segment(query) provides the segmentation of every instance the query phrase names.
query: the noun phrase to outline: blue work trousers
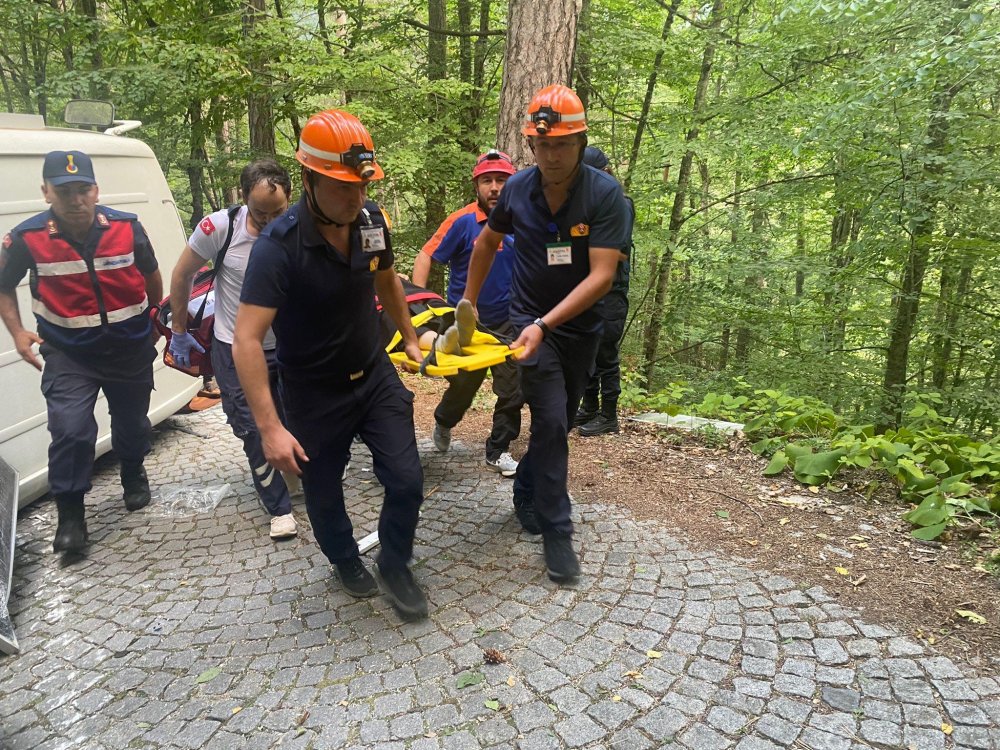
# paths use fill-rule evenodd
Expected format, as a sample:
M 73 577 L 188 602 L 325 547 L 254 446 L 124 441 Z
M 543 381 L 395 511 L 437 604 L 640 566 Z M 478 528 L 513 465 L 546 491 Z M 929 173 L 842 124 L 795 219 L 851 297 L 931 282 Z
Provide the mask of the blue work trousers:
M 150 449 L 151 424 L 147 416 L 153 382 L 151 363 L 137 372 L 113 373 L 106 361 L 100 371 L 44 343 L 40 350 L 45 360 L 40 387 L 46 400 L 50 437 L 48 473 L 50 491 L 55 495 L 85 493 L 90 490 L 98 427 L 94 412 L 99 392 L 103 390 L 111 419 L 111 438 L 113 451 L 123 463 L 141 463 Z
M 352 524 L 345 507 L 342 479 L 353 437 L 357 434 L 371 451 L 375 476 L 385 489 L 378 527 L 381 549 L 377 560 L 382 568 L 398 568 L 406 565 L 412 556 L 414 536 L 423 497 L 423 475 L 416 444 L 413 419 L 413 394 L 405 388 L 387 355 L 378 357 L 362 378 L 354 382 L 292 382 L 282 378 L 281 391 L 288 428 L 304 448 L 309 460 L 302 465 L 302 481 L 308 513 L 318 545 L 331 563 L 341 562 L 359 555 Z
M 531 421 L 528 448 L 518 467 L 512 492 L 519 498 L 532 499 L 542 529 L 565 533 L 572 533 L 571 506 L 567 488 L 568 464 L 568 430 L 574 418 L 593 368 L 600 336 L 563 336 L 550 334 L 544 339 L 532 364 L 521 366 L 521 385 L 524 398 L 530 409 Z
M 291 512 L 292 506 L 288 489 L 280 473 L 269 464 L 265 458 L 260 435 L 239 380 L 232 355 L 232 346 L 215 338 L 212 345 L 211 358 L 217 384 L 221 392 L 222 406 L 234 435 L 242 441 L 244 453 L 247 457 L 254 486 L 265 508 L 271 516 L 285 515 Z M 265 351 L 272 396 L 280 416 L 282 414 L 281 401 L 278 391 L 278 375 L 275 351 Z

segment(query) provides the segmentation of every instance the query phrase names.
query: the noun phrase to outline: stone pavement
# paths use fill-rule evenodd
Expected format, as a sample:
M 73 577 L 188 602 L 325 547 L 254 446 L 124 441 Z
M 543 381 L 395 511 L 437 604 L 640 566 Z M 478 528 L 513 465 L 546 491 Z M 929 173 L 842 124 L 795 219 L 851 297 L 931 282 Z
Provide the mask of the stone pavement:
M 12 612 L 23 653 L 0 658 L 0 747 L 21 750 L 144 748 L 357 748 L 430 750 L 436 748 L 670 748 L 758 750 L 787 747 L 818 750 L 974 748 L 1000 750 L 1000 685 L 836 604 L 823 592 L 710 553 L 694 552 L 654 522 L 637 522 L 616 507 L 577 506 L 584 576 L 575 588 L 558 588 L 544 574 L 539 540 L 522 533 L 511 516 L 509 483 L 480 465 L 481 447 L 456 444 L 448 455 L 436 453 L 425 436 L 420 443 L 428 496 L 418 533 L 415 574 L 431 599 L 430 620 L 403 624 L 383 596 L 358 602 L 344 595 L 306 529 L 298 540 L 277 545 L 265 538 L 266 518 L 255 498 L 237 442 L 227 430 L 220 408 L 194 415 L 175 417 L 161 426 L 149 466 L 154 485 L 231 483 L 233 490 L 214 511 L 179 520 L 123 511 L 114 463 L 103 459 L 87 507 L 93 546 L 88 559 L 62 568 L 50 549 L 55 512 L 52 502 L 38 502 L 19 517 Z M 361 450 L 346 480 L 358 536 L 374 528 L 381 491 Z M 500 649 L 508 662 L 484 665 L 482 648 Z

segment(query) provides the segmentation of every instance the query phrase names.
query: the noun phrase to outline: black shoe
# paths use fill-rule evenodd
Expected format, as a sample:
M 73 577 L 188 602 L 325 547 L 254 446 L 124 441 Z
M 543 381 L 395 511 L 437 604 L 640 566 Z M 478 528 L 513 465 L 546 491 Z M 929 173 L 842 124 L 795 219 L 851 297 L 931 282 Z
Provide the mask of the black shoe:
M 82 553 L 89 542 L 85 518 L 85 510 L 83 493 L 69 495 L 57 496 L 58 523 L 53 545 L 53 552 Z
M 589 408 L 585 406 L 582 406 L 577 412 L 573 423 L 573 427 L 578 427 L 587 423 L 594 419 L 598 415 L 597 407 Z
M 515 514 L 523 530 L 530 534 L 537 535 L 542 533 L 534 506 L 533 500 L 530 498 L 519 497 L 515 495 L 513 502 Z
M 405 620 L 416 620 L 426 618 L 428 613 L 428 604 L 424 593 L 416 583 L 409 568 L 405 566 L 390 568 L 386 568 L 379 564 L 378 568 L 384 591 L 391 600 L 398 614 Z
M 580 566 L 576 553 L 572 547 L 572 535 L 549 531 L 543 535 L 544 556 L 549 578 L 558 583 L 568 583 L 577 579 L 580 574 Z
M 373 596 L 379 593 L 379 588 L 374 578 L 359 557 L 353 557 L 348 560 L 336 563 L 335 567 L 346 592 L 352 596 L 360 598 Z
M 618 421 L 616 416 L 609 417 L 603 414 L 598 414 L 592 419 L 579 427 L 579 434 L 586 437 L 612 433 L 618 433 L 620 429 Z
M 121 483 L 124 491 L 123 498 L 126 509 L 131 512 L 145 507 L 150 503 L 151 495 L 147 475 L 142 464 L 127 464 L 123 463 L 121 469 Z

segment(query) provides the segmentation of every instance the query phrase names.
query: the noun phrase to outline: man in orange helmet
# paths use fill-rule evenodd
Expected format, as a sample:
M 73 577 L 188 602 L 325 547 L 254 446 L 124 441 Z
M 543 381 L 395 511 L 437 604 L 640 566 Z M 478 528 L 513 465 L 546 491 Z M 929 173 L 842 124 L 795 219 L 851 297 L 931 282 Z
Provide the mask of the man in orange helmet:
M 346 592 L 357 597 L 373 596 L 380 589 L 361 560 L 345 504 L 341 481 L 353 436 L 359 435 L 372 451 L 375 475 L 386 490 L 378 528 L 380 544 L 377 566 L 384 588 L 400 615 L 409 620 L 427 616 L 427 600 L 408 569 L 423 494 L 423 476 L 415 441 L 411 393 L 402 384 L 382 345 L 375 294 L 400 331 L 410 360 L 423 358 L 394 266 L 388 219 L 376 203 L 366 200 L 369 182 L 383 178 L 369 133 L 356 117 L 341 110 L 327 110 L 312 116 L 303 127 L 296 158 L 302 166 L 303 198 L 263 231 L 253 247 L 244 282 L 234 336 L 233 353 L 239 375 L 260 433 L 267 462 L 282 471 L 301 475 L 308 515 L 318 544 L 337 571 Z M 269 327 L 273 328 L 287 430 L 272 400 L 262 342 Z
M 510 347 L 525 347 L 517 359 L 521 369 L 523 395 L 531 410 L 531 434 L 527 451 L 519 464 L 513 488 L 514 509 L 525 531 L 542 534 L 548 577 L 557 582 L 571 582 L 580 575 L 580 566 L 572 542 L 571 504 L 567 489 L 568 453 L 567 435 L 593 368 L 602 324 L 598 303 L 610 288 L 626 239 L 628 210 L 621 187 L 611 176 L 582 163 L 587 127 L 584 105 L 572 90 L 559 84 L 538 90 L 529 105 L 522 130 L 535 156 L 536 165 L 510 177 L 474 247 L 465 295 L 474 305 L 499 243 L 505 233 L 513 233 L 516 251 L 511 298 L 511 323 L 520 334 Z
M 471 171 L 477 199 L 448 216 L 414 260 L 412 281 L 418 286 L 426 288 L 432 261 L 449 266 L 448 303 L 456 308 L 456 318 L 460 320 L 464 307 L 460 303 L 464 291 L 473 245 L 487 219 L 488 213 L 496 203 L 506 182 L 517 171 L 510 156 L 494 149 L 479 156 Z M 522 400 L 517 368 L 508 360 L 491 367 L 493 392 L 498 397 L 494 408 L 492 429 L 485 446 L 485 463 L 504 477 L 514 477 L 518 464 L 509 451 L 510 444 L 520 433 Z M 509 301 L 514 252 L 513 237 L 507 234 L 497 252 L 496 260 L 483 284 L 478 301 L 480 322 L 492 331 L 505 337 L 514 337 L 509 321 Z M 486 375 L 486 368 L 449 376 L 449 385 L 435 411 L 434 445 L 440 452 L 448 451 L 451 441 L 451 430 L 463 417 L 471 405 Z

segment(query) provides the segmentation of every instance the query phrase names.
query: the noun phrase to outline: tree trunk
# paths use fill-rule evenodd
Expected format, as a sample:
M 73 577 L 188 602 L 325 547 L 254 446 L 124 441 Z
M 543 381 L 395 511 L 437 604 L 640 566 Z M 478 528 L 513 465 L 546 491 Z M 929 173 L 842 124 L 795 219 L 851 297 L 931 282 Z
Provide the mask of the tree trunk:
M 424 200 L 425 204 L 425 236 L 431 237 L 445 217 L 446 186 L 443 181 L 432 177 L 425 182 Z M 430 92 L 427 102 L 430 121 L 438 125 L 428 140 L 425 168 L 428 176 L 435 176 L 440 171 L 436 169 L 438 154 L 444 143 L 445 139 L 440 129 L 445 105 L 440 96 Z M 447 36 L 435 31 L 428 31 L 427 77 L 430 82 L 444 80 L 447 75 Z M 447 30 L 446 8 L 446 0 L 428 0 L 428 24 L 431 29 Z M 444 279 L 443 267 L 439 264 L 433 264 L 427 287 L 441 293 Z
M 891 324 L 882 389 L 882 403 L 878 427 L 880 431 L 900 426 L 906 389 L 909 348 L 919 308 L 920 298 L 936 221 L 938 197 L 935 186 L 942 169 L 943 154 L 948 140 L 950 124 L 948 114 L 958 87 L 953 85 L 934 94 L 925 141 L 927 145 L 922 170 L 910 210 L 910 248 L 902 274 L 897 307 Z
M 590 99 L 592 91 L 591 84 L 591 76 L 590 53 L 589 45 L 591 40 L 590 11 L 591 0 L 581 0 L 580 11 L 577 33 L 577 42 L 573 67 L 574 89 L 581 100 L 585 110 L 589 109 Z M 581 40 L 586 40 L 586 43 L 581 43 Z
M 957 282 L 950 263 L 945 258 L 941 268 L 939 308 L 937 319 L 937 331 L 933 344 L 932 367 L 932 380 L 934 387 L 940 391 L 945 388 L 954 346 L 954 339 L 958 329 L 962 310 L 957 303 L 966 298 L 971 280 L 973 269 L 973 259 L 965 254 L 961 261 Z
M 633 139 L 629 160 L 623 181 L 623 188 L 628 194 L 638 157 L 641 141 L 645 130 L 658 76 L 664 54 L 664 49 L 662 45 L 656 54 L 647 81 L 646 91 Z M 661 34 L 661 41 L 665 41 L 669 34 L 680 0 L 673 0 L 668 10 Z
M 192 213 L 189 225 L 192 231 L 205 214 L 204 207 L 204 148 L 205 138 L 202 111 L 202 101 L 196 100 L 189 103 L 188 114 L 190 125 L 189 138 L 190 142 L 188 163 L 186 169 L 190 187 L 192 206 Z
M 497 144 L 500 149 L 511 155 L 515 164 L 522 167 L 534 162 L 526 141 L 520 132 L 524 115 L 531 97 L 538 89 L 551 84 L 570 85 L 578 19 L 582 0 L 553 0 L 543 3 L 532 0 L 509 0 L 507 37 L 497 132 Z
M 704 50 L 700 74 L 695 94 L 692 112 L 692 125 L 688 131 L 685 141 L 688 147 L 681 161 L 668 230 L 668 234 L 658 266 L 653 305 L 643 343 L 644 377 L 647 387 L 652 387 L 663 317 L 665 313 L 667 290 L 674 252 L 684 220 L 683 214 L 694 155 L 691 145 L 698 137 L 701 117 L 705 107 L 705 102 L 717 45 L 717 32 L 721 24 L 724 0 L 714 0 L 709 29 L 709 37 Z
M 247 96 L 249 135 L 250 133 L 250 149 L 254 156 L 271 156 L 275 154 L 274 118 L 272 105 L 266 82 L 270 77 L 266 75 L 267 63 L 266 56 L 254 51 L 249 61 L 250 79 L 258 83 L 251 89 Z M 255 26 L 259 16 L 264 16 L 265 0 L 249 0 L 244 4 L 243 25 L 243 34 L 245 39 L 251 39 L 254 35 Z

